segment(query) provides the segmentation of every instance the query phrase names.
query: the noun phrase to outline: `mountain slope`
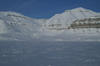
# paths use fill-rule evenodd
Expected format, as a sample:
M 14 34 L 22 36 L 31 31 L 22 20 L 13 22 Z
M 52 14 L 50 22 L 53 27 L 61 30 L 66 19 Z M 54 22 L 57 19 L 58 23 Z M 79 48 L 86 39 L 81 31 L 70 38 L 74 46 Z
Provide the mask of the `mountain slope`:
M 55 15 L 46 21 L 46 28 L 50 28 L 53 27 L 56 28 L 54 27 L 58 28 L 60 24 L 62 25 L 60 27 L 64 28 L 68 28 L 70 26 L 73 22 L 74 21 L 78 19 L 81 20 L 82 19 L 89 18 L 97 16 L 100 16 L 100 13 L 97 13 L 90 10 L 85 9 L 81 7 L 78 8 L 77 8 L 70 10 L 66 10 L 64 13 L 58 14 Z M 59 24 L 58 25 L 58 26 L 55 25 Z M 65 26 L 68 25 L 69 25 L 69 26 Z M 53 26 L 54 25 L 56 26 Z
M 36 38 L 38 37 L 34 34 L 38 32 L 40 28 L 39 29 L 40 24 L 40 20 L 30 18 L 23 15 L 15 12 L 10 12 L 12 11 L 8 12 L 10 11 L 6 12 L 0 12 L 0 40 L 27 40 Z
M 15 12 L 11 12 L 11 11 L 10 12 L 0 12 L 0 22 L 2 22 L 3 21 L 2 25 L 4 25 L 5 24 L 6 26 L 3 26 L 3 28 L 7 28 L 8 29 L 8 31 L 12 31 L 12 32 L 27 32 L 27 31 L 34 31 L 34 30 L 37 30 L 38 26 L 39 26 L 39 21 L 35 19 L 30 18 Z M 3 23 L 5 23 L 3 24 Z
M 6 25 L 3 20 L 0 20 L 0 33 L 5 33 L 7 30 Z

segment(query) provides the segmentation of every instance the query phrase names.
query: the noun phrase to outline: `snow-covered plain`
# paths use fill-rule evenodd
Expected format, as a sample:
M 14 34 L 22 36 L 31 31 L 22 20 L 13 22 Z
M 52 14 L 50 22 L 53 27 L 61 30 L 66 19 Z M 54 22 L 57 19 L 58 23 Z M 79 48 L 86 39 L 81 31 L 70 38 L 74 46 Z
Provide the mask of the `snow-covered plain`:
M 71 42 L 73 41 L 69 42 L 51 42 L 47 41 L 49 42 L 44 41 L 46 42 L 38 41 L 1 41 L 0 44 L 0 66 L 100 66 L 100 42 Z

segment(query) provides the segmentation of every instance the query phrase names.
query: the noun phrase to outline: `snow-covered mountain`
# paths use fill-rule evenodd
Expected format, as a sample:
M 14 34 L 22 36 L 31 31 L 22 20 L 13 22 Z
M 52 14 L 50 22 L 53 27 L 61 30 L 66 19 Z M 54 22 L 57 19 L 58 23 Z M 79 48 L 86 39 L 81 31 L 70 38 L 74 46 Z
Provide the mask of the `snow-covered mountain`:
M 0 12 L 0 39 L 3 40 L 9 40 L 7 39 L 12 40 L 19 40 L 23 38 L 23 39 L 27 39 L 31 37 L 33 38 L 37 38 L 36 37 L 33 33 L 39 32 L 37 31 L 41 28 L 39 27 L 40 25 L 40 21 L 41 21 L 43 20 L 34 19 L 27 17 L 21 14 L 14 12 L 8 11 L 6 12 Z M 17 39 L 14 39 L 15 38 Z
M 0 25 L 3 25 L 1 26 L 0 27 L 0 33 L 7 32 L 25 32 L 32 31 L 32 33 L 35 29 L 36 31 L 39 25 L 40 25 L 38 20 L 30 18 L 18 13 L 9 11 L 10 12 L 0 12 Z
M 100 41 L 100 13 L 94 12 L 90 10 L 82 8 L 83 7 L 78 7 L 80 8 L 76 8 L 71 10 L 67 10 L 64 12 L 60 14 L 56 14 L 52 17 L 49 19 L 36 19 L 30 18 L 21 14 L 14 12 L 9 11 L 7 12 L 0 12 L 0 40 L 18 40 L 16 41 L 21 40 L 41 40 L 58 41 L 78 41 L 76 40 L 81 41 Z
M 41 24 L 43 25 L 43 29 L 51 30 L 59 28 L 62 29 L 60 28 L 64 29 L 68 28 L 75 20 L 82 20 L 86 18 L 92 18 L 90 19 L 95 18 L 96 18 L 100 17 L 100 13 L 97 13 L 87 9 L 85 9 L 81 7 L 77 8 L 71 10 L 67 10 L 64 12 L 60 14 L 56 14 L 45 22 L 46 23 Z

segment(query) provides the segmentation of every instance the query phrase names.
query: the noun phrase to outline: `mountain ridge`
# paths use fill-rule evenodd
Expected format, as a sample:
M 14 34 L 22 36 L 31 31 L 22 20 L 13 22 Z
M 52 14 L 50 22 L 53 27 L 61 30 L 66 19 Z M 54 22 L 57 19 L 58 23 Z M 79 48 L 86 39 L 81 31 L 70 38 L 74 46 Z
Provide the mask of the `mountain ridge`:
M 74 41 L 78 40 L 82 41 L 86 41 L 86 39 L 92 40 L 96 40 L 96 38 L 99 42 L 100 40 L 100 34 L 99 36 L 100 31 L 99 27 L 100 19 L 99 21 L 100 15 L 99 17 L 100 13 L 94 12 L 90 10 L 85 9 L 81 7 L 77 8 L 71 10 L 67 10 L 64 12 L 60 14 L 56 14 L 52 17 L 49 19 L 35 19 L 22 15 L 22 14 L 10 11 L 9 13 L 9 11 L 5 12 L 0 12 L 0 40 L 46 40 L 63 41 Z M 84 37 L 84 38 L 82 37 L 83 35 Z M 74 38 L 77 37 L 76 39 Z M 93 37 L 95 38 L 90 38 Z
M 97 13 L 90 10 L 85 9 L 81 7 L 77 8 L 71 10 L 68 10 L 60 14 L 56 14 L 52 17 L 46 21 L 46 26 L 47 24 L 46 28 L 47 28 L 51 25 L 53 25 L 57 24 L 55 25 L 59 24 L 59 20 L 60 22 L 60 24 L 64 26 L 61 27 L 64 28 L 66 27 L 63 25 L 68 24 L 72 24 L 73 22 L 74 21 L 78 19 L 82 19 L 89 18 L 97 16 L 100 16 L 100 13 Z M 54 27 L 55 27 L 56 26 L 54 26 Z M 51 27 L 50 26 L 50 28 L 51 28 Z

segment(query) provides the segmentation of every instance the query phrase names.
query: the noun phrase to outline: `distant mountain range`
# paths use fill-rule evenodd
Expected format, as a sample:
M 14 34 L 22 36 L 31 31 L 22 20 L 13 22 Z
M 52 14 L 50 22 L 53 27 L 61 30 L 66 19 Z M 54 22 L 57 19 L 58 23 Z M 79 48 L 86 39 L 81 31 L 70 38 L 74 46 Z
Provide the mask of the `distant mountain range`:
M 83 41 L 87 41 L 88 38 L 89 42 L 91 40 L 100 41 L 100 13 L 94 12 L 90 10 L 82 8 L 83 7 L 78 7 L 80 8 L 76 8 L 71 10 L 67 10 L 64 12 L 60 14 L 56 14 L 52 17 L 49 19 L 36 19 L 30 18 L 21 14 L 14 12 L 9 11 L 7 12 L 0 12 L 0 40 L 12 40 L 10 41 L 14 40 L 18 41 L 23 40 L 43 40 L 60 41 L 74 41 L 78 40 Z M 76 37 L 78 38 L 75 38 Z

